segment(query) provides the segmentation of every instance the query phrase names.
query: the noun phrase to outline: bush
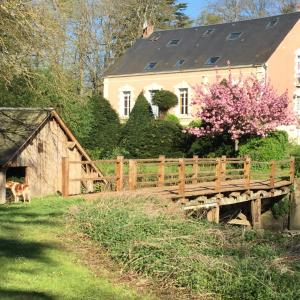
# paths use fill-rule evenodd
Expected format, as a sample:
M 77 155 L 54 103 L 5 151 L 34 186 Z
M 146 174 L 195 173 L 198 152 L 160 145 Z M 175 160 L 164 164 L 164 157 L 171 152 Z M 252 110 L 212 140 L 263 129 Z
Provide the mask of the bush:
M 184 289 L 191 299 L 195 295 L 202 299 L 242 299 L 246 300 L 267 299 L 299 299 L 299 270 L 296 262 L 285 258 L 288 251 L 287 246 L 297 245 L 298 239 L 293 241 L 287 237 L 273 234 L 258 234 L 252 235 L 251 239 L 242 236 L 240 229 L 219 227 L 196 220 L 183 218 L 170 209 L 171 204 L 154 199 L 139 196 L 126 198 L 122 196 L 103 199 L 84 206 L 76 213 L 75 218 L 80 229 L 103 247 L 112 259 L 122 264 L 125 271 L 133 271 L 145 276 L 149 276 L 164 286 L 169 286 L 177 287 L 182 293 Z
M 174 123 L 180 125 L 180 121 L 178 117 L 176 115 L 172 114 L 170 114 L 168 113 L 165 118 L 166 121 L 169 121 Z
M 222 157 L 220 156 L 225 155 L 228 157 L 234 157 L 236 154 L 234 150 L 234 146 L 233 142 L 230 138 L 229 136 L 224 135 L 220 136 L 212 137 L 205 136 L 207 137 L 195 138 L 195 140 L 192 144 L 188 152 L 188 156 L 198 155 L 200 157 Z
M 182 131 L 182 127 L 172 121 L 162 120 L 154 120 L 147 129 L 144 137 L 146 146 L 142 154 L 143 157 L 157 157 L 160 155 L 164 155 L 168 157 L 181 157 L 184 155 L 183 152 L 184 135 Z
M 289 153 L 288 152 L 289 143 L 288 142 L 288 134 L 284 131 L 276 131 L 271 133 L 265 138 L 259 137 L 255 137 L 249 138 L 245 141 L 241 143 L 239 150 L 240 157 L 241 156 L 249 155 L 252 159 L 262 161 L 279 160 L 287 157 Z
M 177 96 L 173 93 L 169 91 L 163 90 L 158 90 L 154 95 L 152 99 L 152 104 L 157 105 L 162 115 L 162 117 L 164 117 L 166 113 L 170 108 L 174 107 L 178 104 L 178 100 Z
M 110 104 L 106 99 L 99 96 L 95 96 L 89 99 L 89 104 L 92 116 L 89 126 L 90 130 L 89 134 L 85 136 L 83 143 L 93 154 L 93 158 L 96 159 L 102 158 L 110 156 L 113 151 L 117 146 L 119 142 L 121 133 L 121 126 L 117 112 L 112 108 Z
M 145 140 L 145 135 L 146 135 L 151 123 L 154 119 L 153 113 L 150 105 L 142 93 L 138 97 L 129 118 L 124 127 L 122 131 L 122 138 L 121 142 L 119 146 L 124 149 L 128 152 L 130 157 L 134 157 L 136 158 L 145 156 L 144 149 L 148 147 L 147 143 L 149 142 Z

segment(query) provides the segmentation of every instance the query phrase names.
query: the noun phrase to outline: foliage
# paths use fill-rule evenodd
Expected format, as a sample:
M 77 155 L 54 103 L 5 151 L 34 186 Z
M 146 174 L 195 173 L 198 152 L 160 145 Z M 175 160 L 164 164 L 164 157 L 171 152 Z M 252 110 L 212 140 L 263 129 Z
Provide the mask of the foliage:
M 228 157 L 233 157 L 237 154 L 234 151 L 234 145 L 232 141 L 228 135 L 218 135 L 218 136 L 211 138 L 213 137 L 202 137 L 194 140 L 188 152 L 188 156 L 198 155 L 200 157 L 220 157 L 224 155 Z
M 158 106 L 161 113 L 163 117 L 170 108 L 174 107 L 178 104 L 178 100 L 177 96 L 173 93 L 169 91 L 165 90 L 158 90 L 160 91 L 156 91 L 152 99 L 152 102 L 153 104 Z
M 284 131 L 276 131 L 263 138 L 259 137 L 255 137 L 249 138 L 240 145 L 239 152 L 240 156 L 249 155 L 252 159 L 261 161 L 280 160 L 286 158 L 288 155 L 288 150 L 289 146 L 287 133 Z
M 134 106 L 130 114 L 130 116 L 123 129 L 122 134 L 122 139 L 120 143 L 120 147 L 125 148 L 129 153 L 131 157 L 143 157 L 144 149 L 147 149 L 148 145 L 148 141 L 145 141 L 145 135 L 150 126 L 151 123 L 154 118 L 152 110 L 150 105 L 142 93 L 138 97 Z
M 221 134 L 228 133 L 232 140 L 236 141 L 244 137 L 251 136 L 265 136 L 276 129 L 279 125 L 288 125 L 294 123 L 294 118 L 289 104 L 287 92 L 282 95 L 278 96 L 269 82 L 262 81 L 253 76 L 245 78 L 240 77 L 239 82 L 235 82 L 230 73 L 228 79 L 223 79 L 209 85 L 205 84 L 200 85 L 195 88 L 195 96 L 194 103 L 198 108 L 196 115 L 203 121 L 203 125 L 199 128 L 190 128 L 189 132 L 199 137 L 204 136 L 216 136 Z
M 300 174 L 300 145 L 294 144 L 290 144 L 289 147 L 289 153 L 290 155 L 295 157 L 295 173 L 298 178 Z
M 97 159 L 109 156 L 117 146 L 120 139 L 121 131 L 121 126 L 117 112 L 113 109 L 108 101 L 104 98 L 100 96 L 94 96 L 89 99 L 91 109 L 92 119 L 89 125 L 89 134 L 85 137 L 83 142 L 88 149 L 95 149 L 93 153 L 96 154 L 98 149 L 100 150 L 99 156 L 92 156 Z
M 112 259 L 123 264 L 123 268 L 128 271 L 133 271 L 145 276 L 149 276 L 165 287 L 177 287 L 182 293 L 184 289 L 191 299 L 193 294 L 206 299 L 208 294 L 214 299 L 297 299 L 300 294 L 298 282 L 300 277 L 299 270 L 296 263 L 284 258 L 293 242 L 289 238 L 271 234 L 260 235 L 256 233 L 249 242 L 248 235 L 243 238 L 240 229 L 231 228 L 227 229 L 208 224 L 197 220 L 185 219 L 174 213 L 170 204 L 154 198 L 137 196 L 138 197 L 111 197 L 83 206 L 74 217 L 80 229 L 103 247 Z
M 290 201 L 288 197 L 284 197 L 283 199 L 278 202 L 274 204 L 271 210 L 273 215 L 275 219 L 279 219 L 280 217 L 284 217 L 288 215 L 290 211 L 290 205 L 291 205 Z
M 168 113 L 165 118 L 166 121 L 175 122 L 173 123 L 180 124 L 180 120 L 179 119 L 176 115 Z
M 144 142 L 146 146 L 140 153 L 140 157 L 157 157 L 160 155 L 164 155 L 168 157 L 183 157 L 183 150 L 184 136 L 181 125 L 173 122 L 174 121 L 160 120 L 153 120 L 148 128 L 147 127 L 144 136 Z

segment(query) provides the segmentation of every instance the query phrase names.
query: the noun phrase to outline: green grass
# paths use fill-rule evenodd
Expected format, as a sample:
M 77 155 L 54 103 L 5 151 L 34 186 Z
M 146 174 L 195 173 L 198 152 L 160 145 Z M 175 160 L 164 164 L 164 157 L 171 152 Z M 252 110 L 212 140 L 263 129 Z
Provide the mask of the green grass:
M 47 300 L 62 299 L 139 299 L 133 291 L 124 286 L 110 283 L 107 279 L 97 277 L 86 267 L 80 264 L 78 257 L 65 246 L 63 237 L 66 233 L 65 219 L 64 215 L 70 206 L 81 203 L 81 200 L 65 200 L 56 196 L 42 199 L 34 199 L 29 206 L 22 203 L 0 206 L 0 299 L 43 299 Z
M 279 299 L 296 300 L 300 299 L 300 270 L 299 251 L 300 239 L 294 239 L 271 233 L 260 233 L 253 231 L 247 231 L 244 236 L 240 228 L 216 226 L 194 219 L 185 219 L 173 211 L 168 203 L 149 197 L 138 196 L 134 198 L 130 197 L 126 199 L 114 197 L 104 199 L 84 205 L 74 216 L 79 228 L 108 251 L 111 258 L 124 265 L 124 270 L 130 270 L 151 278 L 167 288 L 171 287 L 186 291 L 186 296 L 191 294 L 198 295 L 202 299 L 223 299 L 264 300 Z

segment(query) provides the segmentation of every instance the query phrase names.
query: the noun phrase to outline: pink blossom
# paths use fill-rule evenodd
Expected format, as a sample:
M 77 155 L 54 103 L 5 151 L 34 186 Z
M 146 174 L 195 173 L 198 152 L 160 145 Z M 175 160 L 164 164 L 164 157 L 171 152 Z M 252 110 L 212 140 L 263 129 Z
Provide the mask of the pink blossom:
M 192 103 L 196 108 L 195 116 L 203 121 L 202 128 L 187 128 L 188 132 L 198 137 L 209 135 L 214 136 L 225 132 L 229 134 L 233 140 L 237 140 L 246 135 L 266 136 L 269 132 L 274 131 L 279 125 L 290 125 L 295 123 L 295 118 L 293 113 L 289 104 L 287 91 L 281 95 L 277 94 L 269 81 L 260 80 L 254 76 L 250 76 L 245 78 L 240 75 L 238 82 L 233 80 L 230 72 L 227 80 L 223 80 L 217 75 L 217 82 L 210 84 L 201 84 L 194 87 L 195 95 Z

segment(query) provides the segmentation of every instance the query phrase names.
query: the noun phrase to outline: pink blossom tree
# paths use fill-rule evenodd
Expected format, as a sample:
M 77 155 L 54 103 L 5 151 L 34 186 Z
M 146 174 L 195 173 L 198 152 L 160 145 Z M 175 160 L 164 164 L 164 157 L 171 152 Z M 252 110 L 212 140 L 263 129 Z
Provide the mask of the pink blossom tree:
M 264 137 L 281 125 L 289 125 L 294 123 L 295 119 L 288 100 L 288 95 L 286 91 L 283 95 L 278 95 L 269 81 L 257 79 L 254 75 L 246 78 L 240 77 L 238 81 L 233 80 L 230 73 L 227 79 L 220 80 L 218 77 L 216 82 L 211 84 L 202 84 L 195 87 L 195 97 L 192 104 L 197 106 L 196 117 L 202 120 L 202 125 L 198 128 L 189 128 L 188 132 L 198 137 L 207 136 L 214 136 L 224 134 L 228 134 L 234 142 L 237 150 L 239 140 L 245 136 L 260 136 Z

